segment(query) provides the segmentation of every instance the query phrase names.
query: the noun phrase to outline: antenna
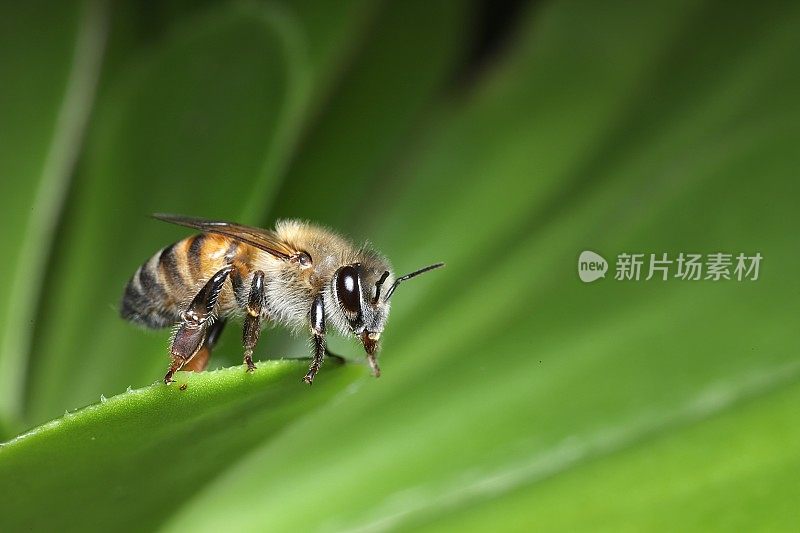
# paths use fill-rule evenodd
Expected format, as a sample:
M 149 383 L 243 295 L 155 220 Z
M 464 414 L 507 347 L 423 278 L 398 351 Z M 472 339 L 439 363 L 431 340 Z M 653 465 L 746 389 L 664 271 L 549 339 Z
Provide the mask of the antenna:
M 429 271 L 445 266 L 445 263 L 438 263 L 425 267 L 413 272 L 397 278 L 386 294 L 385 301 L 388 301 L 400 283 L 407 280 Z
M 376 283 L 376 293 L 373 299 L 373 304 L 377 304 L 380 297 L 381 287 L 390 274 L 389 271 L 384 271 L 384 272 Z

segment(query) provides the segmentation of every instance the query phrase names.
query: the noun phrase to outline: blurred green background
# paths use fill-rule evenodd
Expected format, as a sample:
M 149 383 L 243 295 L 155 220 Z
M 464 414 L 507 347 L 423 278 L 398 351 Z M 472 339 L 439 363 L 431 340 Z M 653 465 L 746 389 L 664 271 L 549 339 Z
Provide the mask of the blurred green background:
M 5 258 L 0 265 L 0 436 L 0 530 L 137 531 L 631 530 L 795 530 L 800 519 L 800 395 L 797 170 L 800 166 L 800 6 L 796 2 L 468 1 L 166 1 L 4 2 L 0 8 L 0 220 Z M 448 267 L 408 284 L 396 298 L 381 357 L 382 378 L 370 378 L 357 345 L 341 338 L 330 342 L 356 364 L 328 365 L 311 389 L 300 384 L 305 362 L 263 362 L 252 377 L 242 371 L 239 325 L 228 326 L 210 366 L 231 369 L 181 376 L 185 391 L 156 382 L 165 373 L 168 332 L 142 332 L 118 318 L 117 305 L 127 279 L 154 251 L 188 233 L 148 218 L 151 212 L 172 212 L 270 226 L 281 216 L 310 219 L 376 245 L 401 273 L 443 259 Z M 587 285 L 577 277 L 577 257 L 591 249 L 612 260 L 620 253 L 760 253 L 763 257 L 758 281 L 615 281 L 612 275 Z M 306 355 L 305 340 L 267 329 L 256 354 L 262 360 Z

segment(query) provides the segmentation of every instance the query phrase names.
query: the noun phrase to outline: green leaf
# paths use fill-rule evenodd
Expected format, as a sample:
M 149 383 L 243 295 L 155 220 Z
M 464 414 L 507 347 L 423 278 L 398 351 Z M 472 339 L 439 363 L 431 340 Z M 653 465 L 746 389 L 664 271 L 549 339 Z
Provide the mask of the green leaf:
M 161 408 L 138 410 L 125 402 L 91 408 L 106 435 L 133 435 L 135 447 L 106 447 L 98 456 L 116 474 L 102 481 L 94 477 L 95 457 L 47 433 L 63 426 L 75 440 L 86 435 L 66 417 L 0 451 L 0 492 L 13 494 L 4 521 L 50 528 L 73 516 L 76 529 L 273 530 L 495 529 L 499 530 L 744 529 L 796 524 L 796 410 L 800 341 L 790 327 L 798 313 L 796 169 L 800 167 L 800 72 L 796 67 L 800 8 L 784 4 L 745 7 L 687 1 L 640 4 L 625 2 L 563 2 L 523 11 L 503 52 L 457 94 L 437 90 L 459 49 L 459 35 L 442 20 L 461 12 L 445 2 L 425 9 L 397 4 L 346 20 L 365 31 L 357 50 L 341 28 L 315 44 L 302 33 L 318 26 L 310 11 L 295 17 L 283 12 L 304 51 L 306 79 L 336 80 L 335 88 L 307 88 L 303 129 L 305 142 L 283 144 L 273 169 L 288 182 L 266 180 L 244 150 L 230 165 L 248 160 L 268 202 L 367 237 L 403 272 L 443 259 L 448 267 L 406 283 L 397 291 L 381 357 L 383 375 L 336 394 L 361 368 L 329 371 L 332 403 L 314 404 L 289 376 L 251 390 L 241 369 L 190 377 L 207 395 L 189 423 L 144 435 L 141 426 L 160 427 Z M 246 34 L 238 28 L 182 47 L 174 37 L 145 54 L 143 72 L 159 72 L 157 86 L 121 83 L 125 113 L 99 110 L 97 141 L 86 149 L 86 175 L 93 179 L 76 201 L 65 243 L 78 243 L 72 268 L 53 265 L 68 281 L 48 317 L 69 315 L 50 329 L 62 330 L 41 353 L 50 375 L 33 386 L 31 399 L 43 395 L 38 416 L 85 401 L 105 388 L 121 390 L 126 379 L 148 382 L 160 373 L 159 346 L 94 313 L 98 300 L 115 297 L 133 267 L 173 233 L 132 235 L 125 245 L 113 243 L 128 228 L 97 225 L 121 208 L 119 198 L 153 198 L 206 210 L 243 208 L 244 203 L 182 182 L 172 191 L 172 172 L 149 181 L 159 195 L 132 195 L 133 168 L 193 168 L 195 153 L 176 141 L 168 154 L 146 149 L 147 138 L 175 113 L 186 94 L 205 94 L 187 73 L 205 72 L 218 49 L 232 57 Z M 761 253 L 764 258 L 757 281 L 616 281 L 612 275 L 587 285 L 576 277 L 577 257 L 589 248 L 612 260 L 620 253 Z M 283 430 L 224 431 L 237 409 L 213 411 L 217 400 L 232 407 L 251 394 L 263 399 L 251 416 L 271 417 L 271 405 L 298 415 L 272 420 Z M 421 78 L 392 94 L 401 75 L 380 61 L 417 57 Z M 141 115 L 131 101 L 173 91 L 169 104 Z M 318 66 L 319 57 L 344 57 L 353 52 L 352 70 Z M 166 457 L 160 444 L 191 441 L 191 454 Z M 201 154 L 241 146 L 239 137 L 201 145 Z M 91 267 L 100 247 L 110 247 L 104 276 L 96 277 Z M 223 124 L 232 112 L 220 100 L 203 106 Z M 405 9 L 421 26 L 418 42 L 401 17 L 388 15 Z M 179 390 L 155 386 L 145 394 L 179 400 Z M 212 183 L 208 167 L 220 156 L 196 164 L 204 183 Z M 250 79 L 235 70 L 219 72 L 209 80 Z M 119 224 L 130 224 L 139 207 L 120 212 Z M 42 501 L 57 501 L 52 517 L 40 512 Z M 215 449 L 247 450 L 218 458 Z
M 407 172 L 403 195 L 395 199 L 381 231 L 373 238 L 395 261 L 409 269 L 436 260 L 448 260 L 448 269 L 411 283 L 394 297 L 394 316 L 386 337 L 380 386 L 363 389 L 336 407 L 315 412 L 297 431 L 265 444 L 219 477 L 173 516 L 174 529 L 246 528 L 265 523 L 276 529 L 289 529 L 301 513 L 304 527 L 341 530 L 415 524 L 418 518 L 462 513 L 461 500 L 448 506 L 449 490 L 469 483 L 492 485 L 494 474 L 541 458 L 560 444 L 618 427 L 627 428 L 654 412 L 672 413 L 718 382 L 740 384 L 752 373 L 776 373 L 797 356 L 798 340 L 781 333 L 786 316 L 797 315 L 792 236 L 784 227 L 797 228 L 789 177 L 798 164 L 797 77 L 793 67 L 798 11 L 759 14 L 735 12 L 715 17 L 715 30 L 708 33 L 706 23 L 714 8 L 596 5 L 558 4 L 538 15 L 530 42 L 433 135 L 420 161 Z M 577 255 L 590 247 L 612 256 L 623 251 L 759 251 L 770 260 L 758 282 L 613 282 L 583 285 L 574 274 Z M 335 449 L 320 451 L 311 444 L 323 437 L 337 442 Z M 478 500 L 503 497 L 503 485 L 478 495 Z M 330 485 L 337 489 L 321 498 L 309 496 Z M 702 510 L 710 521 L 717 511 L 710 506 Z M 569 494 L 564 492 L 561 508 L 570 508 Z M 583 527 L 592 528 L 591 516 L 585 515 Z
M 0 514 L 0 526 L 5 531 L 43 531 L 57 523 L 62 531 L 126 529 L 151 530 L 160 523 L 227 464 L 248 453 L 254 445 L 276 437 L 295 421 L 325 402 L 336 402 L 336 394 L 367 370 L 350 365 L 322 371 L 311 388 L 300 382 L 307 366 L 306 362 L 272 361 L 259 363 L 255 372 L 247 373 L 242 366 L 198 374 L 180 372 L 172 385 L 157 384 L 120 394 L 41 426 L 0 446 L 0 481 L 6 510 L 17 510 Z M 47 512 L 32 512 L 40 504 L 30 496 L 47 493 L 60 496 L 47 503 Z
M 5 3 L 0 9 L 0 111 L 0 178 L 3 183 L 3 193 L 0 197 L 0 227 L 4 228 L 4 257 L 0 264 L 0 278 L 9 284 L 0 293 L 0 436 L 5 432 L 3 425 L 16 425 L 22 409 L 28 350 L 31 342 L 33 320 L 56 223 L 82 141 L 84 127 L 91 109 L 106 36 L 107 10 L 104 2 L 63 2 L 55 6 L 48 2 L 29 2 L 24 5 Z
M 800 518 L 796 506 L 800 490 L 795 478 L 800 464 L 795 452 L 800 443 L 800 430 L 796 414 L 800 393 L 798 365 L 789 365 L 772 374 L 750 376 L 743 382 L 716 385 L 666 417 L 643 420 L 637 427 L 614 428 L 582 440 L 567 441 L 533 463 L 520 464 L 476 485 L 465 484 L 453 490 L 449 496 L 428 507 L 439 511 L 438 520 L 428 518 L 426 529 L 406 524 L 418 530 L 492 529 L 500 521 L 522 529 L 545 526 L 549 531 L 604 530 L 612 531 L 745 530 L 792 531 Z M 458 505 L 459 514 L 441 513 L 442 507 Z M 703 424 L 691 423 L 715 414 Z

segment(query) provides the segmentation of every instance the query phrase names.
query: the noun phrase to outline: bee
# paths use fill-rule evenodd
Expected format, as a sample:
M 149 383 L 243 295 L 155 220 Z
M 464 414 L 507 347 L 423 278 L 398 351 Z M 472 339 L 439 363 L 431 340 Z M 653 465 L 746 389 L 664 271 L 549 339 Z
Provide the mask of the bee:
M 155 213 L 153 218 L 202 231 L 197 234 L 163 248 L 140 267 L 127 283 L 119 312 L 124 319 L 149 328 L 174 327 L 169 349 L 171 361 L 163 382 L 170 384 L 175 372 L 183 369 L 201 371 L 206 368 L 213 348 L 227 320 L 236 317 L 243 317 L 242 343 L 247 371 L 254 371 L 253 353 L 263 326 L 270 321 L 296 331 L 310 331 L 313 350 L 311 364 L 302 381 L 312 385 L 326 355 L 336 357 L 326 347 L 325 335 L 329 325 L 344 336 L 356 336 L 363 345 L 373 376 L 381 375 L 376 356 L 390 310 L 390 300 L 401 282 L 445 265 L 437 263 L 396 278 L 387 259 L 367 246 L 358 247 L 343 237 L 325 228 L 295 220 L 278 221 L 273 231 L 234 223 Z

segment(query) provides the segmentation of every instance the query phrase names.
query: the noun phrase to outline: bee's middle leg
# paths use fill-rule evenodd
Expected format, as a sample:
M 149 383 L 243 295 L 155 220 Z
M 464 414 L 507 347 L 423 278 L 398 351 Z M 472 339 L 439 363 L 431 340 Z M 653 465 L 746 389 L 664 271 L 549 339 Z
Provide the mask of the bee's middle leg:
M 242 338 L 244 350 L 244 361 L 247 366 L 247 371 L 252 372 L 256 368 L 253 362 L 252 357 L 254 348 L 258 341 L 261 329 L 262 312 L 264 304 L 264 279 L 265 275 L 263 271 L 256 271 L 252 279 L 243 327 Z
M 181 369 L 196 355 L 207 340 L 210 323 L 213 317 L 213 311 L 220 293 L 227 278 L 233 267 L 227 266 L 213 275 L 198 293 L 181 316 L 181 323 L 173 338 L 170 348 L 172 360 L 167 373 L 164 378 L 165 383 L 170 383 L 175 372 Z

